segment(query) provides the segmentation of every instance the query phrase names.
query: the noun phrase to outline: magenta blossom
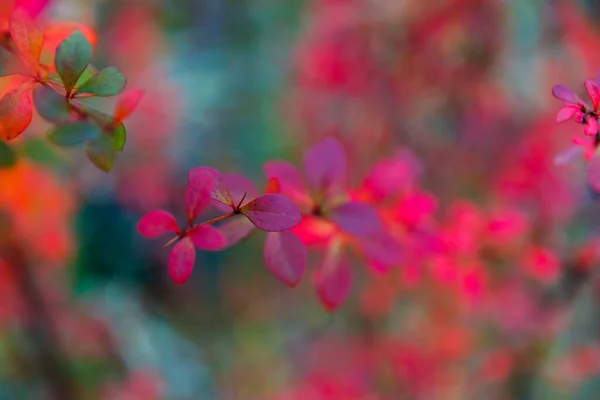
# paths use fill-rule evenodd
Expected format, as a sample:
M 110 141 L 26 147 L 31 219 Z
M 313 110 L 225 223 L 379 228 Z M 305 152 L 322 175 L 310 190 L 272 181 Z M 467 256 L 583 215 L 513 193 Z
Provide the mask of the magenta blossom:
M 231 229 L 226 233 L 211 225 L 238 215 L 245 217 L 243 221 L 248 221 L 258 228 L 270 232 L 280 232 L 287 238 L 286 231 L 300 223 L 301 216 L 296 206 L 283 195 L 271 194 L 258 197 L 246 203 L 244 201 L 248 193 L 244 193 L 239 201 L 234 199 L 217 169 L 206 167 L 198 167 L 191 170 L 188 176 L 188 183 L 185 193 L 185 209 L 188 221 L 187 227 L 179 229 L 173 215 L 163 210 L 152 211 L 144 216 L 138 223 L 138 233 L 147 238 L 155 238 L 169 232 L 176 233 L 175 237 L 164 246 L 176 243 L 169 257 L 168 268 L 171 279 L 178 284 L 184 283 L 190 276 L 195 260 L 195 247 L 203 250 L 218 251 L 233 244 L 230 235 Z M 229 213 L 195 225 L 196 219 L 211 201 L 226 206 L 230 209 Z M 245 224 L 236 223 L 239 230 L 244 234 L 247 228 Z M 287 260 L 280 258 L 272 263 L 286 264 Z M 275 243 L 270 246 L 285 246 L 285 244 Z M 286 265 L 277 267 L 285 269 Z
M 177 284 L 185 283 L 191 274 L 195 259 L 195 252 L 194 247 L 204 250 L 218 251 L 223 249 L 226 245 L 225 238 L 218 229 L 208 224 L 200 224 L 194 225 L 195 220 L 210 201 L 210 194 L 213 189 L 213 182 L 212 175 L 206 173 L 201 176 L 199 174 L 193 184 L 188 184 L 185 194 L 185 209 L 188 219 L 188 227 L 180 229 L 177 224 L 175 217 L 170 213 L 162 210 L 151 211 L 141 218 L 137 226 L 138 232 L 145 238 L 156 238 L 167 233 L 176 233 L 176 237 L 164 246 L 177 242 L 171 251 L 168 262 L 168 269 L 171 279 Z
M 233 217 L 229 219 L 219 226 L 228 246 L 233 245 L 248 235 L 256 228 L 268 232 L 263 253 L 265 264 L 274 277 L 289 286 L 294 287 L 300 283 L 306 267 L 306 248 L 297 236 L 289 230 L 300 224 L 302 216 L 296 205 L 284 195 L 268 193 L 258 197 L 255 185 L 243 176 L 238 174 L 222 174 L 213 168 L 205 167 L 198 167 L 190 171 L 189 176 L 190 181 L 194 181 L 196 174 L 207 172 L 212 175 L 215 183 L 211 196 L 212 204 L 220 210 L 225 212 L 230 211 L 229 215 Z
M 269 182 L 273 182 L 278 191 L 292 199 L 299 207 L 303 213 L 303 221 L 294 231 L 305 245 L 314 247 L 322 251 L 322 257 L 313 275 L 313 282 L 320 301 L 330 311 L 337 309 L 351 292 L 352 276 L 346 249 L 354 250 L 369 266 L 375 262 L 379 265 L 391 266 L 398 265 L 401 259 L 398 244 L 387 232 L 376 209 L 365 202 L 350 200 L 347 179 L 347 171 L 348 165 L 345 151 L 337 140 L 328 138 L 308 149 L 303 158 L 303 175 L 293 165 L 284 161 L 271 161 L 264 164 L 264 171 Z
M 571 119 L 574 117 L 576 122 L 585 125 L 584 134 L 591 136 L 595 136 L 598 132 L 598 109 L 600 105 L 600 90 L 596 81 L 586 80 L 584 83 L 586 90 L 592 102 L 592 109 L 578 96 L 570 89 L 564 85 L 560 84 L 556 85 L 552 88 L 552 92 L 555 97 L 563 102 L 563 106 L 559 110 L 556 118 L 557 122 L 563 122 Z

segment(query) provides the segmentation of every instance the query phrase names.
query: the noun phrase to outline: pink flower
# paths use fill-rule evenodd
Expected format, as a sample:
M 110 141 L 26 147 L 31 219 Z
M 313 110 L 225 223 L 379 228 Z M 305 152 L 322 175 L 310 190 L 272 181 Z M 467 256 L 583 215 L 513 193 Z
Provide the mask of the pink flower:
M 189 172 L 185 196 L 185 209 L 188 221 L 188 227 L 179 229 L 174 216 L 166 211 L 158 210 L 146 214 L 138 223 L 138 233 L 147 238 L 154 238 L 170 232 L 178 235 L 164 246 L 176 242 L 169 256 L 168 267 L 170 277 L 176 284 L 182 284 L 190 277 L 195 259 L 195 247 L 202 250 L 217 251 L 235 243 L 231 238 L 232 232 L 241 238 L 248 232 L 247 225 L 254 226 L 264 231 L 281 233 L 284 240 L 270 240 L 267 245 L 271 248 L 281 248 L 301 263 L 302 250 L 297 243 L 292 243 L 288 232 L 283 232 L 300 224 L 301 216 L 296 206 L 286 196 L 275 194 L 268 194 L 243 203 L 247 196 L 247 191 L 236 200 L 226 185 L 222 176 L 216 169 L 208 167 L 196 167 Z M 196 219 L 210 202 L 231 212 L 203 223 L 195 224 Z M 211 225 L 238 215 L 244 216 L 243 223 L 235 222 L 235 231 L 228 229 L 226 234 Z M 289 259 L 285 257 L 273 257 L 272 266 L 288 279 L 292 279 L 287 271 Z M 240 193 L 234 192 L 236 196 Z
M 598 132 L 598 109 L 600 105 L 600 90 L 597 83 L 591 80 L 586 80 L 584 83 L 586 90 L 592 102 L 593 107 L 592 109 L 570 89 L 564 85 L 560 84 L 553 86 L 552 93 L 557 99 L 562 100 L 564 105 L 559 110 L 556 117 L 557 122 L 563 122 L 575 118 L 576 122 L 585 125 L 584 134 L 591 136 L 595 136 Z
M 293 200 L 303 212 L 303 221 L 294 231 L 306 245 L 317 247 L 324 253 L 313 275 L 313 282 L 320 301 L 330 311 L 337 309 L 349 295 L 352 282 L 350 264 L 344 250 L 349 245 L 355 248 L 366 259 L 382 265 L 394 265 L 399 262 L 398 245 L 386 232 L 378 212 L 371 206 L 363 202 L 348 200 L 347 185 L 347 160 L 345 151 L 337 140 L 329 138 L 318 143 L 306 152 L 303 159 L 303 175 L 292 164 L 282 161 L 267 162 L 264 166 L 264 171 L 272 187 Z

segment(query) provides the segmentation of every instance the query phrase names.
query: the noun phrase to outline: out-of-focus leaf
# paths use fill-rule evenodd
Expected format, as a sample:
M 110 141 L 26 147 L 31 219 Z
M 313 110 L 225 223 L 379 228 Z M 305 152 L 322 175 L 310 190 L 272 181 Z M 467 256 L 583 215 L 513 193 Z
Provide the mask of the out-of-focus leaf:
M 383 232 L 383 226 L 376 210 L 367 204 L 351 201 L 343 204 L 331 210 L 330 218 L 340 229 L 349 234 L 359 237 L 371 236 Z
M 352 282 L 352 277 L 348 259 L 337 249 L 328 252 L 316 271 L 313 277 L 313 281 L 320 301 L 327 310 L 334 311 L 338 309 L 347 298 L 350 293 Z
M 39 86 L 33 90 L 33 103 L 39 115 L 46 120 L 53 123 L 63 123 L 69 121 L 70 117 L 69 106 L 65 98 L 46 86 Z
M 12 12 L 10 23 L 10 32 L 11 38 L 16 48 L 29 63 L 36 68 L 39 66 L 39 61 L 43 47 L 44 35 L 38 24 L 32 19 L 30 14 L 24 8 L 18 8 Z
M 283 195 L 277 194 L 269 194 L 258 197 L 241 208 L 241 212 L 258 228 L 270 232 L 277 232 L 290 229 L 298 225 L 301 221 L 302 217 L 296 205 L 290 199 Z
M 119 124 L 112 133 L 115 151 L 119 152 L 123 150 L 126 143 L 126 129 L 123 123 Z
M 222 233 L 226 240 L 226 247 L 232 246 L 236 244 L 240 241 L 245 238 L 256 228 L 254 224 L 245 217 L 240 215 L 241 216 L 235 216 L 224 221 L 218 228 Z
M 0 169 L 6 168 L 10 168 L 12 166 L 16 163 L 17 157 L 15 151 L 4 141 L 0 140 Z
M 289 231 L 282 232 L 272 232 L 268 233 L 263 253 L 265 264 L 272 274 L 279 280 L 289 286 L 294 287 L 300 283 L 306 267 L 307 255 L 306 247 L 295 234 Z
M 299 172 L 293 164 L 283 161 L 278 161 L 276 160 L 265 163 L 263 167 L 264 173 L 268 180 L 274 179 L 277 183 L 280 193 L 285 195 L 300 204 L 306 204 L 310 202 L 303 180 Z
M 76 31 L 64 40 L 57 48 L 55 62 L 56 69 L 67 91 L 71 91 L 82 74 L 89 65 L 92 55 L 92 49 L 89 43 L 85 37 L 81 32 Z
M 102 133 L 96 124 L 84 121 L 81 121 L 73 123 L 58 125 L 51 129 L 47 135 L 49 140 L 53 143 L 59 146 L 64 146 L 66 147 L 79 145 L 99 137 Z
M 346 181 L 347 173 L 347 161 L 345 152 L 341 144 L 336 140 L 332 138 L 328 138 L 318 143 L 307 151 L 303 160 L 307 178 L 312 190 L 318 193 L 330 193 L 342 189 Z
M 107 67 L 96 74 L 77 88 L 77 93 L 87 93 L 98 96 L 107 97 L 116 95 L 122 92 L 126 85 L 126 78 L 114 67 Z
M 137 108 L 142 100 L 145 93 L 142 89 L 132 89 L 124 92 L 120 97 L 115 107 L 114 115 L 115 121 L 122 121 L 129 117 Z
M 0 101 L 0 138 L 8 141 L 17 137 L 28 127 L 31 122 L 33 113 L 33 105 L 31 91 L 21 87 L 5 94 Z
M 61 159 L 48 142 L 44 140 L 36 138 L 29 138 L 20 144 L 19 153 L 36 163 L 47 166 L 55 166 L 60 163 Z
M 98 168 L 103 171 L 108 173 L 112 168 L 114 161 L 115 153 L 113 141 L 106 134 L 101 134 L 99 137 L 86 143 L 86 153 L 90 161 Z

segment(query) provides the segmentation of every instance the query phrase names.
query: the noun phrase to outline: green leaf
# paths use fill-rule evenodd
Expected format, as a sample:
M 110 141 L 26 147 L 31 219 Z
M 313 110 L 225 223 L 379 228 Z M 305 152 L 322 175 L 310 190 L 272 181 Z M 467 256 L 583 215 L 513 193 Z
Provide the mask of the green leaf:
M 70 108 L 65 98 L 46 86 L 39 86 L 33 90 L 33 101 L 38 114 L 43 118 L 49 122 L 56 123 L 63 123 L 69 121 L 72 115 L 68 112 Z
M 76 83 L 74 87 L 76 89 L 91 78 L 97 73 L 97 71 L 93 66 L 89 65 L 88 66 L 80 76 Z
M 4 141 L 0 140 L 0 169 L 10 168 L 16 163 L 17 157 L 15 151 Z
M 109 136 L 104 134 L 86 144 L 86 153 L 90 161 L 98 168 L 103 171 L 109 173 L 114 162 L 115 151 L 113 141 Z
M 48 143 L 47 141 L 36 138 L 27 138 L 18 149 L 20 153 L 35 163 L 46 166 L 55 166 L 60 163 L 61 160 L 59 156 Z
M 50 130 L 48 134 L 48 139 L 53 143 L 59 146 L 76 146 L 98 137 L 101 133 L 100 127 L 92 123 L 83 121 L 68 124 L 58 125 Z
M 98 96 L 107 97 L 116 95 L 122 92 L 126 85 L 126 79 L 115 67 L 107 67 L 79 86 L 76 93 L 89 93 Z
M 114 146 L 114 150 L 118 152 L 120 152 L 123 150 L 126 143 L 126 129 L 124 125 L 125 124 L 120 124 L 120 125 L 116 127 L 112 134 Z
M 56 51 L 55 64 L 57 72 L 61 78 L 67 92 L 71 91 L 81 75 L 89 65 L 92 55 L 92 48 L 87 40 L 81 32 L 76 31 L 60 43 Z

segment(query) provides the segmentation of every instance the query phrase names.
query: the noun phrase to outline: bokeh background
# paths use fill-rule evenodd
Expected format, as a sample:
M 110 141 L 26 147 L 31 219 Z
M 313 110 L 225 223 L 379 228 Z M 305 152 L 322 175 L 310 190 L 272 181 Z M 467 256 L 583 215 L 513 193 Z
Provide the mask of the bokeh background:
M 115 65 L 128 77 L 129 85 L 147 91 L 139 110 L 127 121 L 128 143 L 109 176 L 93 168 L 80 151 L 61 151 L 43 139 L 48 126 L 39 116 L 15 144 L 21 155 L 16 166 L 0 170 L 0 399 L 195 399 L 252 400 L 599 399 L 600 391 L 600 282 L 597 278 L 600 216 L 594 194 L 586 185 L 583 160 L 557 167 L 552 160 L 582 131 L 578 125 L 554 123 L 560 103 L 551 96 L 552 85 L 563 82 L 583 95 L 583 79 L 594 79 L 600 67 L 600 8 L 595 1 L 475 0 L 53 0 L 42 11 L 46 18 L 84 22 L 97 32 L 94 60 L 96 66 Z M 300 286 L 292 290 L 274 279 L 264 267 L 260 232 L 221 253 L 199 252 L 191 279 L 179 287 L 169 280 L 162 242 L 141 239 L 135 227 L 142 214 L 157 207 L 181 213 L 187 171 L 197 165 L 212 165 L 225 172 L 243 173 L 263 188 L 262 163 L 273 158 L 298 163 L 307 147 L 326 137 L 338 137 L 349 154 L 351 184 L 355 186 L 376 162 L 401 153 L 407 162 L 389 177 L 405 183 L 400 199 L 391 207 L 406 261 L 383 275 L 356 261 L 351 295 L 337 313 L 326 312 L 315 295 L 309 272 Z M 414 234 L 426 231 L 442 245 L 433 250 L 419 246 Z

